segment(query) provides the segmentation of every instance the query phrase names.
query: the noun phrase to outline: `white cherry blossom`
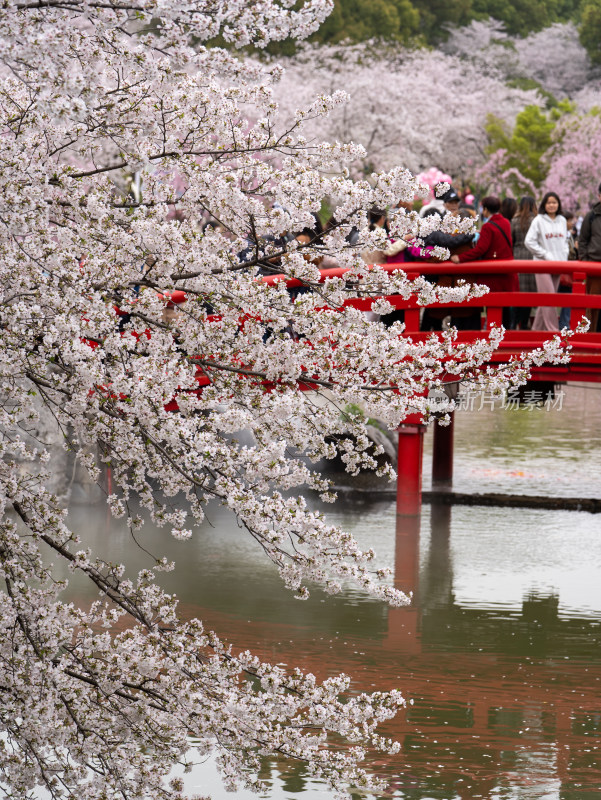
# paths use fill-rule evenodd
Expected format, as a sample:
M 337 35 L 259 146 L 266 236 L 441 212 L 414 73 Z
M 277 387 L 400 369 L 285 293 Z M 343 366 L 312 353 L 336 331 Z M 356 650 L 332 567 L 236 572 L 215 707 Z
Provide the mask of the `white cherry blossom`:
M 427 280 L 365 266 L 359 252 L 381 244 L 382 233 L 366 231 L 367 211 L 412 198 L 421 185 L 402 167 L 355 182 L 347 171 L 363 150 L 354 144 L 316 142 L 309 127 L 343 100 L 340 95 L 318 97 L 286 125 L 275 100 L 273 81 L 281 71 L 207 44 L 219 35 L 236 46 L 310 34 L 332 8 L 331 0 L 160 0 L 85 0 L 7 0 L 0 9 L 0 487 L 0 688 L 2 693 L 0 783 L 6 798 L 25 800 L 43 786 L 52 798 L 184 798 L 181 784 L 168 778 L 174 765 L 186 762 L 191 743 L 198 757 L 214 749 L 227 786 L 249 781 L 262 756 L 275 754 L 305 761 L 309 772 L 338 789 L 378 786 L 361 764 L 369 747 L 395 752 L 398 745 L 379 736 L 377 726 L 404 705 L 400 691 L 356 695 L 344 675 L 321 682 L 298 670 L 284 671 L 228 644 L 197 620 L 180 621 L 176 599 L 159 588 L 157 573 L 178 568 L 158 552 L 155 566 L 131 578 L 105 553 L 84 548 L 59 501 L 43 484 L 48 454 L 32 439 L 41 411 L 53 415 L 56 429 L 94 479 L 110 464 L 114 484 L 107 506 L 136 530 L 144 524 L 132 501 L 179 539 L 191 536 L 211 503 L 229 507 L 302 599 L 311 580 L 335 593 L 345 580 L 394 605 L 408 602 L 351 537 L 308 506 L 302 494 L 310 488 L 330 500 L 329 484 L 307 465 L 340 452 L 350 472 L 378 467 L 363 419 L 340 412 L 353 403 L 394 430 L 409 411 L 429 412 L 427 393 L 451 374 L 492 390 L 525 381 L 531 363 L 566 357 L 558 339 L 530 358 L 493 370 L 481 371 L 503 333 L 496 331 L 469 346 L 458 344 L 452 331 L 422 343 L 367 319 L 360 305 L 382 308 L 379 297 L 459 300 L 482 294 L 481 288 L 436 289 Z M 44 554 L 49 551 L 95 587 L 101 597 L 88 609 L 66 601 Z M 336 223 L 320 245 L 292 243 L 283 235 L 310 226 L 325 196 L 334 203 Z M 416 216 L 399 210 L 391 225 L 396 236 L 425 233 Z M 284 282 L 265 279 L 269 272 L 295 277 L 312 291 L 292 300 Z M 349 272 L 323 280 L 314 259 L 332 256 Z M 167 307 L 173 291 L 186 293 L 179 312 Z M 338 734 L 350 744 L 346 750 L 327 747 Z M 240 430 L 252 434 L 252 445 L 234 441 Z

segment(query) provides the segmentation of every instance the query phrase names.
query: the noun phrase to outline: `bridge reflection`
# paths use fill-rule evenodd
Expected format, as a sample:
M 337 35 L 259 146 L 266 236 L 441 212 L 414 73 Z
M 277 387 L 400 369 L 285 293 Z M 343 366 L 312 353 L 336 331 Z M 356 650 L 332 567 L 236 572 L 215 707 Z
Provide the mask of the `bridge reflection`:
M 584 799 L 594 795 L 601 784 L 601 764 L 597 741 L 601 730 L 601 626 L 598 618 L 567 618 L 559 615 L 559 599 L 556 594 L 524 596 L 521 611 L 465 608 L 456 602 L 453 591 L 453 564 L 451 554 L 451 506 L 435 506 L 432 510 L 429 550 L 420 570 L 418 520 L 410 517 L 397 517 L 395 583 L 401 588 L 416 586 L 412 607 L 388 611 L 388 636 L 382 648 L 395 658 L 405 657 L 402 689 L 414 700 L 402 724 L 396 723 L 395 733 L 403 738 L 403 757 L 399 766 L 421 776 L 428 788 L 408 788 L 404 796 L 414 798 L 430 796 L 488 797 L 521 784 L 539 785 L 538 791 L 524 796 Z M 435 789 L 442 790 L 444 794 L 427 794 Z M 395 785 L 402 789 L 404 779 L 399 779 Z M 522 774 L 527 761 L 528 779 Z
M 384 731 L 402 743 L 402 750 L 395 758 L 378 762 L 378 769 L 388 782 L 387 796 L 410 800 L 496 798 L 552 798 L 556 800 L 587 800 L 600 797 L 601 771 L 599 740 L 601 729 L 601 626 L 599 617 L 580 618 L 560 615 L 558 595 L 529 593 L 523 599 L 521 609 L 469 608 L 457 602 L 453 590 L 452 507 L 433 507 L 427 552 L 420 555 L 420 543 L 425 541 L 418 517 L 397 517 L 394 581 L 399 588 L 413 591 L 413 601 L 409 607 L 387 610 L 387 632 L 360 630 L 352 641 L 346 632 L 338 641 L 297 637 L 283 657 L 280 640 L 277 656 L 298 663 L 300 655 L 305 667 L 321 675 L 342 669 L 357 677 L 356 689 L 400 687 L 411 704 Z M 302 766 L 277 763 L 287 791 L 301 792 L 309 786 Z M 269 625 L 262 624 L 257 643 L 271 639 Z M 265 776 L 269 776 L 272 764 L 265 764 Z
M 400 688 L 411 703 L 384 731 L 402 742 L 402 751 L 393 758 L 377 762 L 379 771 L 387 780 L 389 795 L 414 800 L 437 798 L 556 798 L 560 800 L 586 800 L 596 796 L 601 782 L 601 761 L 598 745 L 601 726 L 601 619 L 561 615 L 557 593 L 524 595 L 521 608 L 469 607 L 457 602 L 454 589 L 452 506 L 433 506 L 428 532 L 421 531 L 419 517 L 397 517 L 394 578 L 396 586 L 414 593 L 409 607 L 387 610 L 383 621 L 377 615 L 362 619 L 354 633 L 336 616 L 328 635 L 316 636 L 315 627 L 293 629 L 254 620 L 231 635 L 281 661 L 298 664 L 322 677 L 342 670 L 354 676 L 356 690 Z M 307 778 L 302 768 L 278 763 L 288 791 L 303 791 Z M 420 553 L 420 544 L 429 540 L 425 553 Z

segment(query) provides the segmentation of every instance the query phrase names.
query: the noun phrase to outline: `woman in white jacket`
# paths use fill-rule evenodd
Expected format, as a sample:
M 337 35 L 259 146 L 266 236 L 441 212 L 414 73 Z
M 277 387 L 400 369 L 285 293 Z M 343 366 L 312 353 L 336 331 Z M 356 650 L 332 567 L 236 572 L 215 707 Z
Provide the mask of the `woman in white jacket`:
M 562 213 L 560 197 L 554 192 L 548 192 L 544 197 L 539 207 L 538 214 L 533 220 L 524 241 L 524 245 L 533 255 L 535 260 L 567 260 L 569 252 L 568 235 L 566 220 Z M 559 327 L 559 316 L 555 307 L 538 307 L 536 312 L 532 327 L 533 330 L 544 330 L 557 331 Z M 536 274 L 536 284 L 538 292 L 557 292 L 560 275 Z

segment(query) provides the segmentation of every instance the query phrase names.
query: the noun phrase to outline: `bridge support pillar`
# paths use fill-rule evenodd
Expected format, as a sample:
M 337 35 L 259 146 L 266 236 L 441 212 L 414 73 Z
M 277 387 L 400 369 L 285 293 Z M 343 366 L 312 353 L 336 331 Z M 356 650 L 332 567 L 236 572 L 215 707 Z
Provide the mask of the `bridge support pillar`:
M 421 514 L 423 443 L 426 426 L 419 422 L 405 422 L 400 425 L 398 432 L 399 436 L 397 473 L 397 515 L 413 516 Z
M 433 436 L 432 484 L 433 488 L 441 488 L 450 489 L 452 485 L 453 469 L 454 429 L 455 415 L 453 411 L 450 415 L 450 423 L 448 426 L 434 425 Z

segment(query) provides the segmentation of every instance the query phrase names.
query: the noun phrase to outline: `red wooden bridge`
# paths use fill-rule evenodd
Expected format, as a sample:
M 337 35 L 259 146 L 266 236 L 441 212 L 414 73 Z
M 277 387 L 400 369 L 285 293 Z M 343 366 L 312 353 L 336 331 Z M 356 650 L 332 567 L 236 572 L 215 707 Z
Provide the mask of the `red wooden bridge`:
M 475 307 L 483 309 L 482 326 L 478 329 L 458 331 L 458 342 L 473 342 L 493 326 L 502 324 L 503 310 L 507 308 L 532 308 L 542 306 L 571 308 L 571 328 L 575 329 L 580 320 L 594 309 L 601 310 L 601 294 L 586 294 L 586 278 L 598 278 L 601 282 L 601 262 L 578 262 L 517 260 L 509 261 L 494 260 L 456 264 L 449 262 L 436 263 L 416 262 L 379 265 L 386 272 L 404 271 L 410 280 L 420 275 L 470 280 L 484 282 L 487 276 L 523 273 L 570 274 L 573 278 L 572 293 L 505 292 L 490 292 L 484 296 L 460 303 L 436 303 L 427 307 L 448 309 L 450 315 L 455 308 Z M 552 365 L 533 368 L 533 380 L 601 382 L 601 333 L 590 332 L 582 334 L 574 334 L 570 341 L 573 347 L 570 363 L 566 365 Z M 510 357 L 539 347 L 552 336 L 552 331 L 508 330 L 500 346 L 493 355 L 491 363 L 506 362 Z M 405 333 L 418 343 L 432 336 L 432 331 L 420 331 L 420 319 L 422 308 L 415 299 L 406 300 L 400 296 L 387 296 L 388 301 L 396 308 L 405 310 Z M 346 301 L 351 306 L 370 311 L 374 297 Z M 347 270 L 335 268 L 322 271 L 322 280 L 331 277 L 342 277 Z M 301 281 L 287 281 L 292 286 L 301 285 Z M 281 276 L 264 279 L 270 282 Z
M 473 307 L 482 309 L 480 329 L 458 331 L 458 342 L 473 342 L 491 328 L 502 324 L 503 310 L 507 308 L 566 307 L 571 309 L 571 329 L 575 330 L 582 317 L 590 317 L 594 309 L 601 316 L 601 294 L 587 294 L 587 279 L 601 279 L 601 263 L 570 261 L 495 260 L 456 264 L 449 262 L 410 262 L 380 265 L 387 272 L 402 270 L 410 278 L 432 275 L 439 279 L 444 276 L 448 285 L 461 277 L 467 281 L 485 283 L 487 276 L 527 273 L 568 274 L 573 277 L 572 293 L 504 292 L 495 291 L 463 303 L 436 303 L 427 308 L 448 309 L 450 315 L 455 308 Z M 421 509 L 422 458 L 425 427 L 419 415 L 411 415 L 400 425 L 397 474 L 397 512 L 404 515 L 417 515 Z M 569 341 L 572 347 L 569 364 L 535 366 L 532 370 L 532 380 L 559 383 L 574 381 L 601 383 L 601 333 L 591 331 L 584 333 L 574 333 Z M 453 468 L 453 414 L 448 427 L 436 425 L 434 431 L 433 484 L 450 488 Z M 519 354 L 537 349 L 554 334 L 548 331 L 507 330 L 501 344 L 493 353 L 490 364 L 500 364 Z M 387 296 L 394 308 L 404 310 L 405 332 L 416 342 L 424 341 L 437 333 L 419 330 L 422 308 L 414 298 L 407 300 L 400 296 Z M 346 301 L 350 305 L 366 311 L 371 309 L 374 297 Z M 347 270 L 341 268 L 322 270 L 322 280 L 331 277 L 342 277 Z M 281 280 L 283 275 L 263 279 L 269 282 Z M 301 286 L 301 281 L 287 280 L 290 286 Z M 449 376 L 449 382 L 457 379 Z
M 571 327 L 574 331 L 581 319 L 595 311 L 601 316 L 601 294 L 586 293 L 591 278 L 601 282 L 601 262 L 511 260 L 507 261 L 494 260 L 456 264 L 449 262 L 409 262 L 380 265 L 381 269 L 391 273 L 401 270 L 410 278 L 433 276 L 435 281 L 444 276 L 446 286 L 461 278 L 469 282 L 486 283 L 487 276 L 523 273 L 570 274 L 573 280 L 572 293 L 504 292 L 495 291 L 462 303 L 438 303 L 429 305 L 428 309 L 447 309 L 450 315 L 454 309 L 470 307 L 482 309 L 479 328 L 458 331 L 457 338 L 460 343 L 474 342 L 493 327 L 502 325 L 503 311 L 508 308 L 561 307 L 571 308 Z M 404 420 L 399 429 L 397 496 L 397 512 L 402 515 L 418 515 L 421 510 L 422 460 L 425 426 L 420 415 L 411 415 Z M 601 332 L 572 333 L 570 363 L 535 366 L 531 369 L 533 381 L 563 383 L 572 381 L 601 383 Z M 515 356 L 537 349 L 554 334 L 550 331 L 508 330 L 499 346 L 493 353 L 489 365 L 500 364 Z M 438 425 L 434 427 L 433 485 L 450 489 L 453 467 L 453 414 L 451 424 L 445 427 Z M 422 308 L 415 298 L 407 299 L 396 295 L 386 297 L 394 308 L 404 310 L 405 334 L 416 343 L 437 336 L 436 332 L 419 330 Z M 262 277 L 266 284 L 284 280 L 290 288 L 303 286 L 301 280 L 286 278 L 283 274 Z M 348 299 L 347 304 L 366 311 L 371 310 L 375 297 Z M 321 280 L 345 276 L 345 267 L 321 270 Z M 184 291 L 169 292 L 169 305 L 186 302 Z M 205 370 L 196 377 L 200 387 L 210 382 Z M 309 379 L 300 387 L 307 391 L 313 388 Z M 175 398 L 166 410 L 178 410 Z M 456 383 L 458 376 L 448 375 L 448 381 Z
M 463 330 L 458 332 L 458 341 L 465 342 L 473 341 L 494 325 L 501 325 L 504 308 L 566 307 L 571 309 L 570 327 L 574 330 L 584 315 L 590 318 L 592 310 L 601 309 L 601 295 L 586 294 L 587 278 L 601 278 L 601 264 L 588 262 L 516 261 L 494 261 L 457 264 L 419 264 L 414 272 L 408 263 L 405 270 L 409 277 L 434 274 L 469 280 L 471 275 L 478 275 L 477 280 L 484 282 L 486 275 L 521 273 L 571 274 L 573 280 L 572 293 L 502 292 L 491 292 L 483 297 L 471 300 L 465 305 L 483 308 L 481 330 Z M 397 513 L 402 514 L 419 514 L 421 509 L 422 458 L 425 427 L 419 418 L 407 418 L 399 429 L 397 496 Z M 592 331 L 585 333 L 574 333 L 569 341 L 572 346 L 569 364 L 533 366 L 531 380 L 558 383 L 574 381 L 601 383 L 601 333 Z M 446 427 L 436 425 L 434 429 L 432 480 L 434 486 L 450 488 L 453 470 L 453 435 L 454 415 L 451 415 L 451 424 Z M 549 331 L 507 330 L 502 342 L 491 358 L 491 364 L 501 363 L 516 355 L 539 347 L 552 335 Z M 405 332 L 417 342 L 433 334 L 419 331 L 420 310 L 415 302 L 408 302 L 400 298 L 388 298 L 395 307 L 405 309 Z M 451 311 L 457 304 L 436 304 Z

